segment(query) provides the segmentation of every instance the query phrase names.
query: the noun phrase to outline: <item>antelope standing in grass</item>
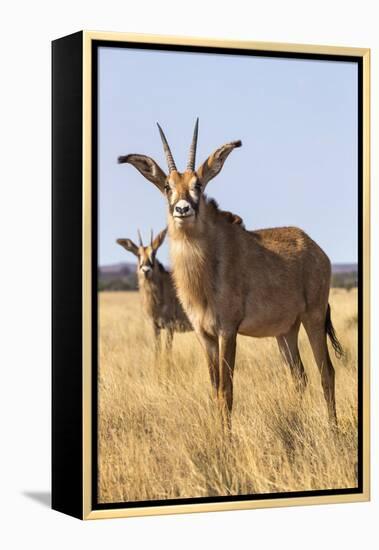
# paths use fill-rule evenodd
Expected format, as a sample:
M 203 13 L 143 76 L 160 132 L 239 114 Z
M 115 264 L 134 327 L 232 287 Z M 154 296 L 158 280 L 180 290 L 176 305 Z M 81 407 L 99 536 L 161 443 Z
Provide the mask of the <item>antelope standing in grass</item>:
M 212 386 L 224 416 L 230 426 L 233 398 L 233 375 L 235 362 L 237 334 L 259 337 L 276 337 L 281 352 L 289 366 L 297 387 L 303 391 L 308 380 L 298 350 L 298 335 L 301 323 L 306 330 L 321 377 L 323 391 L 332 425 L 337 423 L 335 396 L 335 371 L 328 352 L 327 334 L 338 357 L 343 353 L 333 328 L 329 303 L 331 268 L 330 260 L 320 247 L 299 228 L 287 227 L 247 231 L 239 224 L 229 223 L 220 212 L 215 202 L 206 198 L 204 192 L 207 185 L 221 170 L 229 154 L 241 145 L 241 140 L 222 145 L 195 170 L 195 164 L 198 130 L 198 119 L 195 126 L 187 167 L 183 173 L 178 171 L 165 135 L 158 125 L 168 166 L 167 175 L 152 158 L 137 153 L 119 157 L 119 163 L 130 163 L 165 195 L 168 205 L 168 231 L 174 280 L 179 298 L 206 353 Z
M 167 228 L 158 234 L 154 239 L 152 233 L 150 245 L 144 247 L 140 233 L 138 230 L 139 242 L 139 247 L 131 239 L 118 239 L 117 243 L 136 256 L 138 260 L 137 267 L 138 284 L 144 313 L 151 323 L 155 334 L 155 345 L 156 353 L 160 352 L 161 342 L 161 330 L 166 329 L 166 350 L 171 351 L 174 332 L 184 332 L 193 330 L 191 325 L 177 297 L 171 275 L 157 259 L 156 254 L 158 249 L 162 244 L 166 236 Z

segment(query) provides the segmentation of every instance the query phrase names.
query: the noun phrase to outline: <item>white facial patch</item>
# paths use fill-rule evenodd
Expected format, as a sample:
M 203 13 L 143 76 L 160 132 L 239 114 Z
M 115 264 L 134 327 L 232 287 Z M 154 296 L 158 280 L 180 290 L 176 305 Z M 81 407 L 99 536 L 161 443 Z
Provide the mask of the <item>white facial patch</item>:
M 195 203 L 198 203 L 199 201 L 199 196 L 195 189 L 190 189 L 189 194 L 190 192 L 191 197 Z
M 171 205 L 175 204 L 178 198 L 178 194 L 177 194 L 176 190 L 171 187 L 171 191 L 170 202 Z
M 146 273 L 152 270 L 153 269 L 149 266 L 143 265 L 145 266 L 142 266 L 141 270 L 145 273 Z

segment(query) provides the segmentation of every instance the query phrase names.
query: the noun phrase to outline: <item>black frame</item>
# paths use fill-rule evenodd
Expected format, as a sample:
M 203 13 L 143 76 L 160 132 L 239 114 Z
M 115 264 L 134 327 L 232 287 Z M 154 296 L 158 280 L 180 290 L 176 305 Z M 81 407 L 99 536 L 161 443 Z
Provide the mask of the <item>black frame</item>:
M 92 235 L 92 358 L 92 510 L 105 510 L 219 502 L 245 501 L 363 493 L 363 280 L 363 138 L 363 60 L 360 56 L 300 53 L 219 47 L 93 40 L 92 45 Z M 98 344 L 97 288 L 98 184 L 97 162 L 98 132 L 97 117 L 98 47 L 104 47 L 267 57 L 289 58 L 357 63 L 358 71 L 358 366 L 358 486 L 346 489 L 338 489 L 245 495 L 108 503 L 98 503 L 97 494 L 98 469 L 97 452 L 98 430 L 97 360 Z M 83 404 L 82 389 L 82 196 L 83 76 L 83 33 L 79 32 L 53 42 L 53 167 L 52 171 L 53 187 L 53 351 L 52 422 L 53 437 L 52 454 L 52 507 L 79 518 L 83 518 L 83 479 L 82 418 Z M 67 395 L 71 403 L 67 407 Z

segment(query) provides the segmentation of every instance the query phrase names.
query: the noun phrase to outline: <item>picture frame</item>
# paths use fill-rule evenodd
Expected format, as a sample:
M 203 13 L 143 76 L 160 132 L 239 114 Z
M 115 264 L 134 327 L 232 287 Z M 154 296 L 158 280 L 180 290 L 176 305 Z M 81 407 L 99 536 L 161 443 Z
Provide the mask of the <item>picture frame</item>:
M 370 283 L 370 49 L 364 48 L 235 41 L 90 31 L 83 31 L 52 41 L 52 232 L 53 245 L 52 278 L 52 508 L 80 519 L 92 519 L 276 507 L 366 501 L 370 499 L 370 399 L 369 395 Z M 99 311 L 98 294 L 99 177 L 99 144 L 101 136 L 99 126 L 99 48 L 127 51 L 160 52 L 197 56 L 264 59 L 351 63 L 356 69 L 356 159 L 357 275 L 357 381 L 357 442 L 356 483 L 352 487 L 266 492 L 247 494 L 234 493 L 222 495 L 183 496 L 127 501 L 99 502 L 99 397 L 98 374 Z M 135 152 L 119 150 L 114 156 L 115 166 L 119 155 Z M 129 189 L 131 202 L 134 191 Z

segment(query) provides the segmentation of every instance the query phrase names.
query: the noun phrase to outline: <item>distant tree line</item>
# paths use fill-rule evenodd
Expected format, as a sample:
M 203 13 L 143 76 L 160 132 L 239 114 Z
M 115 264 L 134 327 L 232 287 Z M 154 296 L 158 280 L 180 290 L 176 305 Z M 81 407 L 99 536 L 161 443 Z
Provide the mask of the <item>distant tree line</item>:
M 338 272 L 332 274 L 332 279 L 331 286 L 335 288 L 344 288 L 348 290 L 357 287 L 358 283 L 358 274 L 355 270 L 351 272 Z
M 138 289 L 137 276 L 135 272 L 126 274 L 111 276 L 103 276 L 99 272 L 98 281 L 98 291 L 133 291 Z M 337 288 L 343 288 L 348 290 L 356 287 L 358 283 L 358 275 L 356 271 L 350 272 L 341 272 L 333 273 L 332 278 L 332 287 Z
M 102 277 L 99 274 L 98 283 L 98 291 L 132 291 L 138 289 L 137 278 L 136 273 L 131 273 L 131 274 L 119 277 L 109 278 L 111 277 Z

